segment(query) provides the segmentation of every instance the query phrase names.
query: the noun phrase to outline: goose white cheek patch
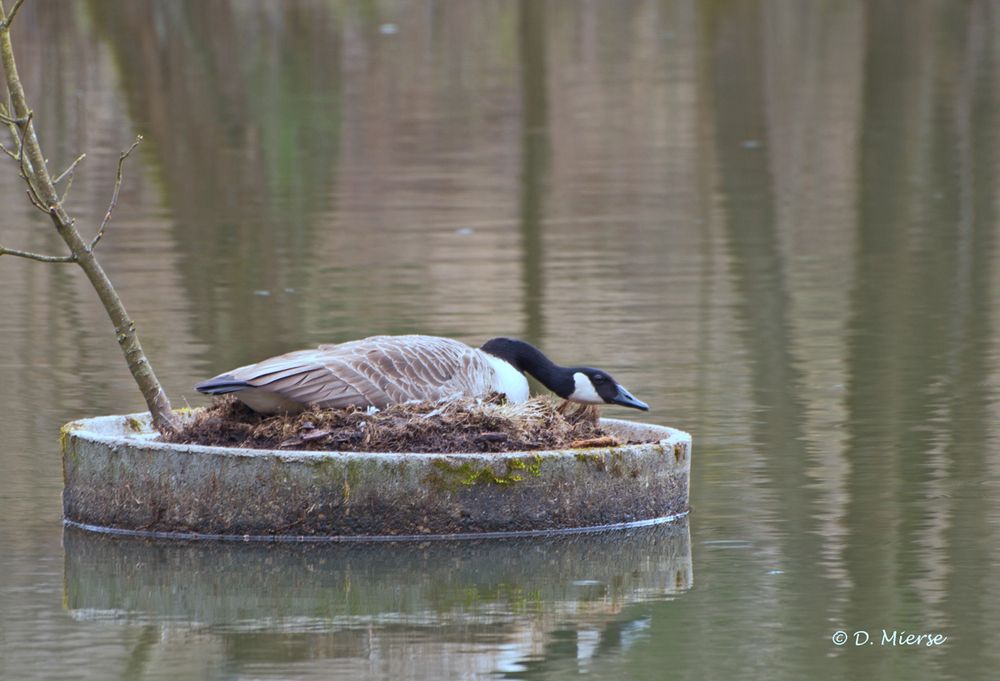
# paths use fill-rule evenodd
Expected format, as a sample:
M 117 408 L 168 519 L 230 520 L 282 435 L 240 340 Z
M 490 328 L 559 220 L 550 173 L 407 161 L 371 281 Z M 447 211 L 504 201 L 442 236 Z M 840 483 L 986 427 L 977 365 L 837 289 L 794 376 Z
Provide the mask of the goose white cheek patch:
M 584 374 L 580 372 L 573 373 L 575 389 L 568 399 L 575 402 L 590 404 L 604 404 L 604 400 L 599 396 L 590 379 Z

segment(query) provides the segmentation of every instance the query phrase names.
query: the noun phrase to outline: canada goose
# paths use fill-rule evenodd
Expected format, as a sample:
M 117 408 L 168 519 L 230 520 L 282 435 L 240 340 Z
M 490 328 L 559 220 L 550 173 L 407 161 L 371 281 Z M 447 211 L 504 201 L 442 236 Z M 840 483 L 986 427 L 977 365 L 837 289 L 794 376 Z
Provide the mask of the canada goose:
M 431 336 L 407 335 L 403 336 L 376 336 L 350 342 L 287 353 L 229 371 L 195 386 L 199 392 L 214 395 L 232 393 L 253 410 L 266 414 L 299 412 L 309 406 L 336 408 L 355 406 L 384 408 L 388 405 L 412 401 L 439 400 L 457 396 L 481 396 L 493 391 L 504 393 L 511 402 L 525 401 L 529 395 L 528 383 L 522 372 L 527 372 L 559 396 L 569 401 L 585 404 L 615 404 L 648 411 L 648 405 L 634 397 L 603 370 L 586 367 L 560 367 L 527 342 L 506 338 L 495 338 L 476 349 L 454 340 Z

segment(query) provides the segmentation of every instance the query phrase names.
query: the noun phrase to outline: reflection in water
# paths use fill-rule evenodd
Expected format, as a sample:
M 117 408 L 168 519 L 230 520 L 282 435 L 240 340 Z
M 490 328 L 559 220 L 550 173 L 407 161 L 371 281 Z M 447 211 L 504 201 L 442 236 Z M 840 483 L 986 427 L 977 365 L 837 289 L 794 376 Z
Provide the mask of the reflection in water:
M 217 309 L 217 314 L 195 317 L 194 334 L 223 355 L 218 360 L 242 363 L 246 355 L 227 352 L 236 327 L 251 346 L 245 350 L 257 357 L 285 351 L 304 336 L 303 322 L 309 319 L 302 301 L 322 263 L 316 261 L 324 230 L 320 217 L 331 207 L 327 189 L 333 182 L 339 156 L 342 80 L 337 75 L 342 57 L 341 20 L 331 6 L 320 3 L 295 3 L 279 13 L 273 5 L 218 2 L 205 6 L 195 1 L 122 3 L 115 0 L 90 1 L 93 19 L 119 65 L 132 119 L 145 136 L 148 153 L 155 154 L 163 201 L 171 207 L 185 298 L 196 308 Z M 232 60 L 236 45 L 242 59 Z
M 958 17 L 942 8 L 927 19 L 956 22 L 954 40 L 929 43 L 916 37 L 927 27 L 914 26 L 909 39 L 897 40 L 899 16 L 877 3 L 868 9 L 871 39 L 866 82 L 874 83 L 866 97 L 857 240 L 858 274 L 853 286 L 849 368 L 849 459 L 852 464 L 847 522 L 852 531 L 843 556 L 850 578 L 846 617 L 859 621 L 870 608 L 892 613 L 918 607 L 934 625 L 950 629 L 957 639 L 942 652 L 958 677 L 973 677 L 987 665 L 992 634 L 983 624 L 979 598 L 991 587 L 977 567 L 994 559 L 995 518 L 983 511 L 981 494 L 962 490 L 970 481 L 987 479 L 997 439 L 985 425 L 995 418 L 994 399 L 987 382 L 988 367 L 996 364 L 991 314 L 997 308 L 990 281 L 995 264 L 997 145 L 975 141 L 999 125 L 996 59 L 987 57 L 986 7 L 980 2 Z M 945 59 L 964 65 L 958 81 L 924 83 L 917 76 L 926 61 Z M 942 103 L 936 112 L 924 103 L 935 92 Z M 885 541 L 884 527 L 894 527 L 894 541 Z M 955 535 L 958 524 L 969 539 Z
M 547 171 L 549 160 L 546 49 L 546 4 L 530 0 L 521 0 L 519 10 L 519 43 L 521 52 L 522 106 L 522 124 L 521 217 L 522 279 L 525 325 L 522 337 L 530 343 L 541 344 L 544 334 L 544 319 L 542 313 L 544 298 L 544 274 L 545 252 L 543 237 L 544 198 L 547 187 Z
M 692 567 L 687 520 L 633 531 L 536 539 L 413 543 L 284 544 L 151 542 L 139 539 L 103 536 L 65 528 L 65 605 L 77 621 L 112 622 L 142 627 L 127 664 L 132 668 L 162 658 L 151 652 L 167 631 L 182 629 L 197 632 L 198 648 L 218 651 L 227 667 L 261 659 L 311 666 L 331 657 L 349 661 L 357 671 L 377 671 L 386 650 L 403 647 L 430 664 L 445 651 L 443 679 L 477 670 L 517 672 L 573 664 L 586 665 L 596 657 L 614 656 L 645 630 L 647 616 L 637 605 L 679 595 L 692 587 Z M 328 634 L 337 634 L 332 648 Z
M 750 398 L 758 413 L 749 433 L 753 447 L 765 452 L 783 452 L 784 457 L 766 456 L 761 470 L 748 482 L 755 487 L 762 479 L 779 493 L 772 495 L 765 491 L 756 496 L 762 510 L 782 520 L 788 530 L 775 543 L 794 541 L 794 546 L 785 546 L 781 553 L 797 555 L 805 564 L 817 564 L 821 555 L 821 535 L 816 531 L 817 497 L 809 488 L 808 470 L 815 465 L 813 452 L 803 446 L 806 407 L 802 399 L 802 377 L 795 355 L 788 265 L 782 250 L 779 214 L 774 198 L 781 194 L 771 184 L 777 181 L 768 171 L 773 155 L 782 152 L 782 140 L 768 130 L 766 98 L 767 67 L 765 6 L 743 3 L 739 10 L 717 20 L 713 41 L 719 46 L 711 61 L 716 140 L 720 161 L 719 173 L 723 194 L 727 197 L 724 221 L 736 296 L 735 311 L 740 320 L 749 374 Z M 783 602 L 761 604 L 762 617 L 782 618 L 782 612 L 815 612 L 826 587 L 823 573 L 813 570 L 797 570 L 786 576 L 789 597 Z M 823 636 L 815 636 L 802 643 L 799 654 L 804 660 L 822 656 L 827 644 Z

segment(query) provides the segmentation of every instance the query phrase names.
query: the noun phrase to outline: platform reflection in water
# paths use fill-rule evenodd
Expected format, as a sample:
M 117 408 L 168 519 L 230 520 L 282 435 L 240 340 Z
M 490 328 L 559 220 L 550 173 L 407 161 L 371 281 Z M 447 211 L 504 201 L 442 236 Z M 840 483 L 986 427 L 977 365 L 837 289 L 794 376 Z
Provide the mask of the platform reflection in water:
M 676 597 L 692 587 L 693 577 L 688 523 L 683 521 L 629 531 L 513 540 L 328 544 L 277 544 L 156 541 L 97 535 L 67 527 L 65 531 L 65 603 L 72 617 L 80 622 L 117 623 L 152 628 L 135 643 L 145 649 L 170 644 L 180 632 L 189 643 L 214 651 L 227 666 L 248 661 L 232 652 L 252 643 L 258 652 L 253 658 L 313 665 L 334 658 L 359 672 L 370 668 L 382 650 L 413 646 L 412 653 L 435 654 L 449 674 L 488 670 L 515 670 L 540 665 L 583 664 L 586 658 L 621 649 L 643 633 L 647 617 L 641 603 Z M 134 650 L 145 665 L 172 657 Z

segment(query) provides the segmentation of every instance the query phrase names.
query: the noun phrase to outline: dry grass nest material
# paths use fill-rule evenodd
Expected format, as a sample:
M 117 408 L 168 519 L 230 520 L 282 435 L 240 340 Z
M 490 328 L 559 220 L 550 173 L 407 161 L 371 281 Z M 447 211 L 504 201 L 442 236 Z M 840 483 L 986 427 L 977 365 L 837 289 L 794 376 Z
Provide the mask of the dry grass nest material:
M 614 446 L 622 443 L 598 426 L 597 408 L 580 408 L 565 414 L 547 398 L 534 398 L 519 404 L 508 404 L 502 395 L 496 394 L 483 399 L 467 399 L 394 405 L 380 411 L 357 408 L 339 409 L 314 409 L 290 416 L 265 416 L 254 412 L 232 396 L 221 398 L 195 416 L 172 441 L 182 443 L 247 448 L 384 452 L 496 452 L 595 446 Z

